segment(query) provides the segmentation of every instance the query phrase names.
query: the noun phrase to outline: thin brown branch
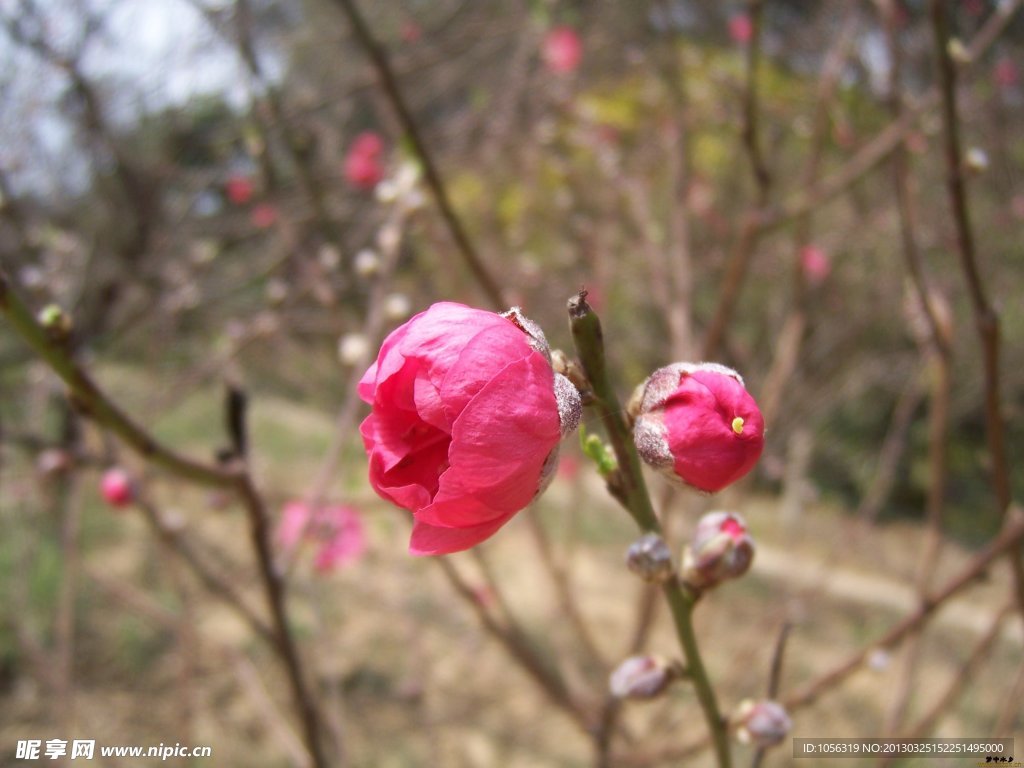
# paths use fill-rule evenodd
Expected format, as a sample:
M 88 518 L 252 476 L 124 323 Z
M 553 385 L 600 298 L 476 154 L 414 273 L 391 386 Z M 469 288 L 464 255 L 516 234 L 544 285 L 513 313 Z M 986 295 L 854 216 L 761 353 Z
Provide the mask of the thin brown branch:
M 950 38 L 946 5 L 940 0 L 931 0 L 930 7 L 936 55 L 938 64 L 947 188 L 955 226 L 958 255 L 972 305 L 977 332 L 983 355 L 985 419 L 992 483 L 1000 514 L 1005 520 L 1011 506 L 1011 489 L 1000 388 L 1000 318 L 989 300 L 979 268 L 969 210 L 960 133 L 956 86 L 957 71 L 949 51 Z M 1019 609 L 1024 620 L 1024 560 L 1020 551 L 1009 553 L 1009 561 L 1013 572 Z
M 495 309 L 502 309 L 507 306 L 500 284 L 483 261 L 469 237 L 464 225 L 452 206 L 440 173 L 414 118 L 402 95 L 385 49 L 375 38 L 358 8 L 355 0 L 334 0 L 347 18 L 357 39 L 365 50 L 375 70 L 381 86 L 404 131 L 423 167 L 425 180 L 453 241 L 477 282 Z

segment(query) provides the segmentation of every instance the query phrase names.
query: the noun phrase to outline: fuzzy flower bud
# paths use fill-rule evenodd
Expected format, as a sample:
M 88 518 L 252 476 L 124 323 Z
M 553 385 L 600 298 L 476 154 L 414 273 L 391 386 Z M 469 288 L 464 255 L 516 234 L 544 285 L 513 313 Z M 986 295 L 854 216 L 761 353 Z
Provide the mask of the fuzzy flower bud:
M 779 744 L 791 730 L 792 722 L 784 707 L 776 701 L 766 699 L 757 701 L 748 699 L 741 702 L 733 719 L 737 726 L 737 736 L 742 743 L 748 743 L 760 748 L 768 748 Z
M 717 511 L 704 515 L 698 522 L 691 542 L 684 552 L 682 578 L 688 585 L 698 589 L 707 589 L 727 580 L 741 576 L 750 568 L 755 550 L 753 539 L 749 536 L 744 522 L 740 516 L 732 513 Z
M 639 539 L 631 544 L 626 554 L 626 563 L 629 570 L 639 576 L 645 581 L 653 583 L 661 583 L 670 579 L 675 574 L 670 550 L 662 537 L 654 533 L 646 533 Z
M 714 363 L 677 363 L 655 371 L 634 393 L 630 407 L 635 418 L 634 437 L 639 454 L 648 463 L 671 478 L 706 492 L 716 492 L 746 475 L 760 458 L 764 443 L 764 421 L 756 403 L 744 387 L 743 379 L 733 370 Z
M 660 695 L 679 674 L 678 667 L 658 657 L 652 656 L 634 656 L 626 659 L 611 673 L 609 680 L 609 688 L 612 695 L 619 698 L 644 699 L 651 699 Z
M 559 439 L 577 426 L 581 409 L 578 393 L 569 381 L 552 370 L 549 347 L 540 329 L 515 309 L 503 315 L 446 302 L 433 305 L 391 333 L 359 385 L 359 394 L 373 409 L 360 428 L 370 465 L 370 483 L 380 496 L 412 512 L 414 522 L 409 552 L 420 555 L 442 554 L 464 550 L 491 536 L 542 491 L 554 474 Z

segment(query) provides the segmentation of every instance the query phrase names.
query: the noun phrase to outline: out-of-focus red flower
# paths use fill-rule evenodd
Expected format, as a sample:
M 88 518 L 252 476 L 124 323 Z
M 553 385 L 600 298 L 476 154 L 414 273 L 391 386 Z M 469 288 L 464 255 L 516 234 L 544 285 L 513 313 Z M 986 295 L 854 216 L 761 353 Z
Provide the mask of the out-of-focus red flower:
M 135 491 L 134 484 L 129 474 L 123 469 L 119 467 L 114 467 L 105 471 L 101 479 L 101 484 L 100 488 L 102 497 L 107 503 L 116 508 L 122 508 L 131 504 L 135 498 Z
M 753 35 L 753 23 L 748 14 L 736 14 L 731 16 L 728 22 L 728 29 L 730 38 L 737 44 L 745 45 L 749 43 Z
M 801 249 L 800 256 L 802 270 L 806 279 L 809 284 L 816 287 L 826 280 L 831 271 L 831 263 L 829 257 L 823 249 L 814 245 L 807 245 Z
M 376 133 L 367 131 L 357 135 L 351 144 L 344 163 L 344 174 L 349 183 L 358 189 L 371 190 L 380 182 L 384 175 L 382 156 L 384 149 L 383 139 Z
M 547 344 L 540 329 L 513 309 L 507 316 L 446 302 L 435 304 L 390 333 L 359 385 L 359 394 L 373 409 L 360 427 L 370 464 L 369 481 L 380 496 L 414 513 L 410 552 L 417 555 L 440 554 L 464 550 L 491 536 L 539 493 L 553 474 L 561 434 L 575 427 L 579 416 L 579 396 L 572 384 L 552 371 Z
M 568 26 L 559 26 L 549 30 L 543 42 L 542 57 L 547 67 L 556 74 L 566 74 L 575 71 L 581 62 L 583 51 L 582 42 L 576 30 Z
M 262 203 L 253 207 L 250 213 L 250 220 L 253 225 L 260 229 L 267 229 L 273 226 L 277 222 L 278 214 L 276 207 L 268 203 Z
M 321 507 L 314 513 L 306 503 L 301 501 L 291 501 L 284 506 L 276 534 L 277 542 L 284 551 L 291 552 L 303 541 L 314 542 L 317 546 L 313 567 L 320 572 L 325 572 L 354 563 L 365 553 L 367 546 L 365 531 L 360 513 L 355 508 L 345 505 L 332 505 Z
M 637 414 L 634 436 L 639 453 L 644 460 L 667 475 L 702 491 L 715 492 L 738 480 L 750 471 L 760 456 L 764 446 L 764 422 L 757 404 L 745 388 L 741 377 L 734 370 L 712 363 L 676 363 L 654 372 L 633 396 Z
M 225 185 L 225 191 L 229 201 L 236 205 L 243 205 L 249 202 L 253 195 L 254 187 L 252 180 L 246 176 L 237 175 L 229 178 Z

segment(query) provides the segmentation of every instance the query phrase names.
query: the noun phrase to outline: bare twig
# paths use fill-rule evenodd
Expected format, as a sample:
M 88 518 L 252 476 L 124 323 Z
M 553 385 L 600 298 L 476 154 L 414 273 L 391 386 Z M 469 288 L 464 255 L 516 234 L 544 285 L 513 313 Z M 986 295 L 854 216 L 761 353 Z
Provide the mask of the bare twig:
M 507 306 L 499 283 L 484 263 L 469 237 L 464 225 L 452 206 L 439 171 L 414 119 L 401 93 L 385 50 L 373 35 L 358 8 L 355 0 L 335 0 L 347 18 L 356 37 L 365 50 L 376 72 L 381 86 L 412 146 L 423 167 L 425 180 L 454 243 L 468 267 L 494 307 L 503 309 Z

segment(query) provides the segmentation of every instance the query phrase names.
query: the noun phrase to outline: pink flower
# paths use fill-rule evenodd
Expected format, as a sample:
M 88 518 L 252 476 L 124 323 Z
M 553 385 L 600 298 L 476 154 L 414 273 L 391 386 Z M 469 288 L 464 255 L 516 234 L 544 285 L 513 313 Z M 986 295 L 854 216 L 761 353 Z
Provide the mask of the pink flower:
M 702 491 L 715 492 L 738 480 L 751 470 L 762 452 L 764 440 L 764 422 L 756 403 L 746 390 L 741 377 L 733 370 L 714 363 L 677 363 L 655 371 L 634 393 L 632 407 L 637 416 L 633 434 L 639 453 L 645 461 L 672 477 Z
M 358 511 L 352 507 L 344 505 L 334 505 L 322 507 L 313 513 L 308 505 L 301 501 L 292 501 L 285 505 L 276 533 L 278 545 L 286 552 L 293 551 L 303 540 L 318 544 L 313 566 L 317 571 L 325 572 L 351 564 L 363 555 L 367 547 L 366 537 L 361 517 Z
M 276 223 L 278 216 L 277 209 L 272 205 L 268 203 L 261 203 L 253 208 L 250 213 L 250 220 L 253 225 L 260 229 L 268 229 Z
M 344 174 L 349 183 L 358 189 L 371 190 L 380 182 L 384 175 L 384 171 L 381 161 L 381 156 L 384 150 L 384 142 L 378 134 L 368 131 L 357 135 L 350 147 L 344 163 Z
M 729 37 L 736 43 L 743 45 L 749 43 L 753 35 L 753 24 L 749 16 L 745 14 L 737 14 L 730 17 L 728 24 Z
M 225 185 L 225 191 L 230 202 L 236 205 L 242 205 L 246 203 L 251 199 L 253 192 L 253 183 L 247 176 L 232 176 L 227 181 Z
M 762 750 L 780 744 L 792 729 L 792 722 L 785 708 L 776 701 L 766 699 L 757 701 L 748 699 L 741 702 L 732 720 L 737 726 L 737 737 L 742 743 L 751 744 Z
M 1019 73 L 1017 65 L 1009 55 L 1003 55 L 997 61 L 994 66 L 994 77 L 997 85 L 1002 88 L 1011 88 L 1017 85 L 1019 78 Z
M 400 33 L 402 40 L 410 44 L 419 41 L 422 36 L 422 28 L 414 21 L 407 19 L 402 22 Z
M 580 409 L 578 393 L 568 380 L 552 372 L 548 347 L 540 329 L 514 309 L 503 315 L 446 302 L 433 305 L 391 333 L 359 385 L 359 395 L 373 407 L 360 429 L 369 459 L 369 481 L 380 496 L 414 513 L 410 552 L 417 555 L 440 554 L 464 550 L 491 536 L 541 491 L 554 470 L 560 436 L 576 427 Z
M 543 42 L 542 57 L 548 68 L 553 72 L 559 74 L 567 74 L 577 69 L 582 58 L 582 43 L 578 34 L 572 27 L 560 26 L 551 29 L 547 34 Z
M 135 499 L 134 485 L 130 476 L 123 468 L 114 467 L 107 470 L 103 475 L 101 481 L 101 495 L 106 502 L 116 508 L 122 508 L 131 504 Z
M 800 250 L 801 267 L 808 282 L 813 286 L 818 286 L 827 278 L 831 270 L 831 263 L 825 251 L 815 245 L 808 245 Z

